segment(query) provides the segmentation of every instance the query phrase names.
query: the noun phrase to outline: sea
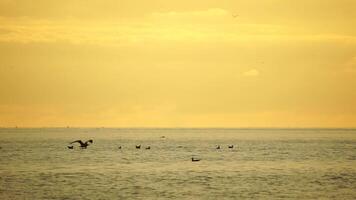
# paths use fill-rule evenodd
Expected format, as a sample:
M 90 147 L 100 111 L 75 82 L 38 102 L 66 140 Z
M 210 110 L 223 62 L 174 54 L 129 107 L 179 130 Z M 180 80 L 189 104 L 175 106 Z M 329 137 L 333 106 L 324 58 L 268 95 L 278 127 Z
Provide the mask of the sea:
M 32 200 L 51 199 L 205 199 L 351 199 L 356 199 L 356 129 L 272 129 L 194 128 L 74 128 L 0 128 L 0 200 L 34 199 Z M 86 141 L 90 139 L 94 141 L 85 149 L 79 148 L 79 143 L 69 144 L 76 140 Z M 192 158 L 200 160 L 192 163 Z M 73 145 L 73 149 L 68 149 L 69 145 Z M 139 150 L 135 145 L 142 145 Z

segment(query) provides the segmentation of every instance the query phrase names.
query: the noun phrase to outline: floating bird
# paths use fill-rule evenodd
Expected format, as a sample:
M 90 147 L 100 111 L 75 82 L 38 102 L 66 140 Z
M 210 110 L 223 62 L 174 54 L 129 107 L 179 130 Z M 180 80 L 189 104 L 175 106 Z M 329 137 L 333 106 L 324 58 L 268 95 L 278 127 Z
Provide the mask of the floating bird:
M 119 145 L 118 149 L 122 149 L 121 145 L 120 147 Z
M 80 146 L 82 149 L 86 149 L 87 147 L 88 145 L 89 147 L 89 143 L 93 143 L 93 139 L 92 141 L 91 139 L 85 142 L 80 141 L 82 140 L 77 140 L 70 143 L 71 144 L 76 143 L 76 142 L 80 144 Z
M 216 148 L 216 149 L 220 149 L 221 148 L 219 144 Z
M 228 148 L 232 149 L 233 147 L 234 149 L 234 145 L 229 145 Z
M 201 160 L 193 157 L 192 158 L 192 162 L 197 162 Z
M 144 149 L 150 149 L 152 147 L 149 146 Z
M 73 149 L 75 147 L 71 146 L 67 146 L 68 149 Z
M 140 149 L 141 147 L 141 145 L 136 145 L 136 149 Z
M 166 138 L 164 137 L 166 136 L 161 136 L 162 139 Z

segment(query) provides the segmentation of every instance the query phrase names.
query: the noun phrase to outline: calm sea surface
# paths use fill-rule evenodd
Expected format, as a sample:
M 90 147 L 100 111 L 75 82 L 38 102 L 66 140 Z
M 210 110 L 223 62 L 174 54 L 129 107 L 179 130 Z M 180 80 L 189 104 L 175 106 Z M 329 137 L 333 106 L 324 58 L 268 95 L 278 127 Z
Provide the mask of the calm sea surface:
M 19 129 L 0 129 L 0 199 L 171 199 L 356 199 L 356 130 L 336 129 L 331 130 L 323 129 L 149 129 L 74 128 L 40 129 Z M 84 140 L 93 139 L 94 143 L 84 151 L 76 146 L 72 149 L 67 148 L 68 143 L 78 139 Z M 191 162 L 192 156 L 202 160 L 198 162 Z M 229 145 L 234 145 L 233 149 L 226 148 Z M 141 149 L 134 148 L 141 143 Z M 145 146 L 150 146 L 151 150 L 146 150 Z M 218 144 L 222 149 L 215 149 Z

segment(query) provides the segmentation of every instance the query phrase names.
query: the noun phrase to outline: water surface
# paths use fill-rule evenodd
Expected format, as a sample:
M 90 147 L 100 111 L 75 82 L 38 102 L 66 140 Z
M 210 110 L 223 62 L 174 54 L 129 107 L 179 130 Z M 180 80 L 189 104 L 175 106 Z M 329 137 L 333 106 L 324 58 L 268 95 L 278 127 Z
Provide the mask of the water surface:
M 169 199 L 337 199 L 356 199 L 356 130 L 344 129 L 125 129 L 103 128 L 70 128 L 6 129 L 2 128 L 0 132 L 0 199 Z M 70 141 L 93 139 L 94 143 L 85 150 L 77 148 L 71 150 L 66 147 Z M 191 162 L 191 156 L 201 158 L 201 162 Z M 143 145 L 141 149 L 134 148 L 139 144 Z M 233 144 L 235 148 L 231 149 L 226 147 Z M 220 150 L 215 149 L 217 145 L 221 146 Z M 143 149 L 150 145 L 150 150 Z

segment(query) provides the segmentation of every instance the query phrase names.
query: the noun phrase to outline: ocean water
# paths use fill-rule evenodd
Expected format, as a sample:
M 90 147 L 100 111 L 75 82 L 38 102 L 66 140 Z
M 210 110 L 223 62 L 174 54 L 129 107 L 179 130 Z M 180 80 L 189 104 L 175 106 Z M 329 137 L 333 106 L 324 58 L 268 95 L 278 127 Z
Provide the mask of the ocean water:
M 2 128 L 0 132 L 0 199 L 171 199 L 356 199 L 356 130 L 346 129 L 126 129 L 104 128 L 66 128 L 10 129 Z M 67 148 L 68 143 L 78 139 L 84 140 L 93 139 L 94 143 L 86 149 L 81 149 L 76 146 L 72 149 Z M 191 161 L 192 156 L 201 160 L 195 163 Z M 134 148 L 139 144 L 143 145 L 141 149 Z M 226 148 L 229 145 L 234 145 L 233 149 Z M 215 149 L 218 144 L 222 149 Z M 144 148 L 150 146 L 149 151 Z

